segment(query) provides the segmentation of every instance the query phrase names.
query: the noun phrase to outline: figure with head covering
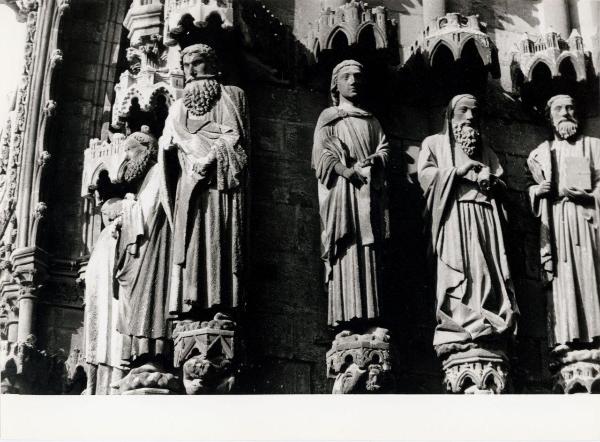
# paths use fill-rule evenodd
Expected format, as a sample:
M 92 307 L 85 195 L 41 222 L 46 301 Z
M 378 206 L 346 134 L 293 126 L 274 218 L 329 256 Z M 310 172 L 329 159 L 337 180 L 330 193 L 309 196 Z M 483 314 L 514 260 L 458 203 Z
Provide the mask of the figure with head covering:
M 453 354 L 480 347 L 498 349 L 503 358 L 505 343 L 515 330 L 518 311 L 506 256 L 502 227 L 503 211 L 499 198 L 504 186 L 502 179 L 503 170 L 494 152 L 482 143 L 479 128 L 479 107 L 476 98 L 470 95 L 458 95 L 452 99 L 448 107 L 443 132 L 426 138 L 423 142 L 418 162 L 418 178 L 425 195 L 427 224 L 431 231 L 430 256 L 436 268 L 437 325 L 434 336 L 434 345 L 439 357 L 446 359 Z M 472 379 L 475 386 L 480 380 Z M 499 381 L 497 391 L 502 389 Z M 453 385 L 452 391 L 458 391 Z
M 543 143 L 531 152 L 527 163 L 535 183 L 529 189 L 533 212 L 541 220 L 540 242 L 541 260 L 544 280 L 552 286 L 549 309 L 550 317 L 549 331 L 550 345 L 558 357 L 572 350 L 600 348 L 600 139 L 582 135 L 574 101 L 569 95 L 556 95 L 548 101 L 547 112 L 553 135 L 552 139 Z M 600 355 L 596 355 L 596 362 L 600 364 Z
M 329 325 L 335 327 L 356 319 L 367 320 L 380 317 L 381 303 L 381 266 L 380 255 L 382 242 L 387 235 L 384 172 L 388 163 L 389 147 L 379 121 L 369 112 L 361 108 L 363 77 L 363 66 L 354 60 L 346 60 L 336 66 L 332 74 L 331 91 L 334 106 L 325 109 L 320 116 L 315 129 L 312 162 L 318 181 L 319 207 L 322 231 L 321 235 L 322 257 L 325 263 L 325 276 L 329 297 L 328 319 Z
M 249 143 L 247 106 L 244 92 L 238 87 L 221 85 L 215 51 L 204 43 L 185 47 L 181 53 L 181 62 L 185 78 L 183 96 L 172 104 L 160 142 L 159 157 L 163 183 L 162 202 L 173 231 L 172 262 L 168 311 L 177 318 L 188 317 L 203 320 L 212 319 L 216 312 L 231 312 L 241 304 L 243 263 L 244 199 L 246 188 Z
M 110 384 L 119 380 L 129 369 L 151 364 L 155 367 L 162 367 L 171 360 L 167 338 L 166 305 L 168 290 L 168 275 L 165 271 L 169 262 L 170 233 L 165 213 L 161 208 L 159 195 L 160 185 L 160 173 L 156 160 L 158 143 L 146 125 L 141 130 L 128 136 L 124 143 L 126 159 L 120 178 L 114 182 L 108 182 L 98 188 L 102 199 L 106 200 L 102 206 L 102 215 L 106 227 L 101 233 L 91 254 L 86 273 L 86 359 L 96 374 L 89 377 L 88 393 L 105 394 L 111 393 Z M 112 197 L 107 199 L 105 192 Z

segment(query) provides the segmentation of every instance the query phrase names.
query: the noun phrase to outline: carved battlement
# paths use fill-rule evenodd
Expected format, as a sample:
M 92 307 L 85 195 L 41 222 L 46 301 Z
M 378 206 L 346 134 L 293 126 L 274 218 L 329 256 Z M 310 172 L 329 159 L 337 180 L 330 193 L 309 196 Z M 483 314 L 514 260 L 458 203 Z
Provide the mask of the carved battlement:
M 455 61 L 461 60 L 463 50 L 468 42 L 473 41 L 477 47 L 483 62 L 484 66 L 488 67 L 493 64 L 493 45 L 491 40 L 487 35 L 485 31 L 485 26 L 479 19 L 478 15 L 465 16 L 458 13 L 449 13 L 431 20 L 422 33 L 422 41 L 416 41 L 411 47 L 411 53 L 416 54 L 421 53 L 426 59 L 429 65 L 432 65 L 436 54 L 440 48 L 445 47 L 451 52 Z
M 545 65 L 550 71 L 552 77 L 557 77 L 562 75 L 561 65 L 566 61 L 571 63 L 575 71 L 577 81 L 582 81 L 586 80 L 586 66 L 584 46 L 582 37 L 575 28 L 566 42 L 560 35 L 552 30 L 537 37 L 530 37 L 526 32 L 513 52 L 513 61 L 517 63 L 523 75 L 526 82 L 532 81 L 534 69 L 541 63 Z
M 101 170 L 107 170 L 111 178 L 116 178 L 126 158 L 124 147 L 125 136 L 121 134 L 115 134 L 112 139 L 112 142 L 104 141 L 97 139 L 90 140 L 89 146 L 84 152 L 84 157 L 83 174 L 81 192 L 82 198 L 90 194 L 89 186 L 94 185 L 97 178 Z
M 346 38 L 349 46 L 356 45 L 360 41 L 363 31 L 372 30 L 375 38 L 376 49 L 388 48 L 388 28 L 387 9 L 382 6 L 371 8 L 365 2 L 353 0 L 347 3 L 332 9 L 328 7 L 321 11 L 319 18 L 312 28 L 308 36 L 308 43 L 315 56 L 322 50 L 333 49 L 334 41 L 340 32 Z

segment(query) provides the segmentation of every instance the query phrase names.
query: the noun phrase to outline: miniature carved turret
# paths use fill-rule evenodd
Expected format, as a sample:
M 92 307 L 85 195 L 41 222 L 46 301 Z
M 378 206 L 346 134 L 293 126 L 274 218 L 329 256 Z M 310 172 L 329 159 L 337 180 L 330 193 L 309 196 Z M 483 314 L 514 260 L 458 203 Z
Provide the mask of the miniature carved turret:
M 318 52 L 334 49 L 334 43 L 341 34 L 346 40 L 349 47 L 359 43 L 365 32 L 372 31 L 375 41 L 375 49 L 383 49 L 388 47 L 388 28 L 395 23 L 388 21 L 386 7 L 380 6 L 370 9 L 365 2 L 353 0 L 332 8 L 330 2 L 324 2 L 325 7 L 321 12 L 317 21 L 312 27 L 308 36 L 308 45 L 318 59 Z
M 551 29 L 551 30 L 537 37 L 531 37 L 525 33 L 513 53 L 513 63 L 517 64 L 523 75 L 525 83 L 532 81 L 535 68 L 541 63 L 547 66 L 550 71 L 552 77 L 558 77 L 562 75 L 561 66 L 564 62 L 570 62 L 575 70 L 577 81 L 585 81 L 587 77 L 586 74 L 586 60 L 582 38 L 579 32 L 575 28 L 566 42 L 559 34 Z
M 421 41 L 416 41 L 410 51 L 414 54 L 422 54 L 425 58 L 428 65 L 432 65 L 438 50 L 444 46 L 450 50 L 455 61 L 462 59 L 463 50 L 469 41 L 473 41 L 477 47 L 484 66 L 487 68 L 492 68 L 495 62 L 494 55 L 495 51 L 491 40 L 485 32 L 485 27 L 476 15 L 467 16 L 457 13 L 449 13 L 445 15 L 434 19 L 424 28 Z M 496 77 L 496 72 L 492 72 L 493 76 Z

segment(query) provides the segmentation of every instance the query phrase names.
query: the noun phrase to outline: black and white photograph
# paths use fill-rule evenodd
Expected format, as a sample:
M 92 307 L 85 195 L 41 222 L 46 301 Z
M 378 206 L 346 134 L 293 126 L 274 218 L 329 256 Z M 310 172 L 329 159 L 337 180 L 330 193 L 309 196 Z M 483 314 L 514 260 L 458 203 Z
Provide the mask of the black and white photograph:
M 587 429 L 599 425 L 587 438 L 600 435 L 600 365 L 600 0 L 0 0 L 0 36 L 3 58 L 0 81 L 0 399 L 7 424 L 18 414 L 11 403 L 41 404 L 48 399 L 93 407 L 111 396 L 103 407 L 145 404 L 172 410 L 174 397 L 197 396 L 197 413 L 225 401 L 238 411 L 293 403 L 295 397 L 337 412 L 336 425 L 393 425 L 394 400 L 409 409 L 449 401 L 447 408 L 487 404 L 491 427 L 510 419 L 492 410 L 508 398 L 537 401 L 521 411 L 565 408 Z M 425 419 L 420 425 L 429 432 L 437 421 Z M 360 432 L 343 439 L 369 438 Z

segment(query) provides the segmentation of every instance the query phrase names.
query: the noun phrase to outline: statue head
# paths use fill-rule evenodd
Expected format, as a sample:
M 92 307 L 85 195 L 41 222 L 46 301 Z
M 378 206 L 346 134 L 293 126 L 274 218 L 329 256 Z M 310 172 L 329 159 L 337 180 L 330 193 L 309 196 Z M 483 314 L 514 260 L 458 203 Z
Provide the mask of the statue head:
M 158 141 L 151 133 L 149 127 L 144 125 L 140 130 L 129 135 L 125 141 L 124 146 L 127 162 L 125 171 L 123 176 L 124 180 L 129 182 L 145 175 L 145 174 L 154 161 L 157 154 L 158 145 Z
M 464 94 L 453 97 L 447 111 L 448 124 L 451 128 L 451 135 L 454 142 L 458 146 L 470 157 L 476 153 L 480 144 L 480 132 L 479 127 L 480 123 L 478 101 L 473 95 L 467 94 Z
M 353 60 L 345 60 L 338 64 L 333 70 L 330 90 L 333 103 L 336 106 L 345 101 L 355 104 L 359 101 L 361 94 L 364 80 L 363 75 L 364 68 L 362 64 Z
M 220 94 L 220 86 L 217 80 L 219 73 L 217 67 L 217 60 L 215 51 L 209 46 L 204 44 L 197 44 L 186 47 L 181 53 L 181 63 L 185 78 L 185 86 L 183 100 L 185 106 L 194 116 L 201 116 L 210 111 L 218 99 Z
M 572 97 L 568 95 L 555 95 L 547 102 L 546 111 L 547 117 L 551 124 L 556 138 L 567 140 L 571 139 L 577 135 L 579 128 L 579 123 L 576 114 L 576 110 L 574 101 Z

